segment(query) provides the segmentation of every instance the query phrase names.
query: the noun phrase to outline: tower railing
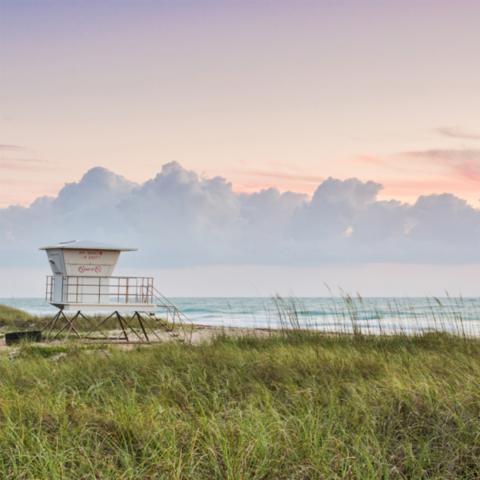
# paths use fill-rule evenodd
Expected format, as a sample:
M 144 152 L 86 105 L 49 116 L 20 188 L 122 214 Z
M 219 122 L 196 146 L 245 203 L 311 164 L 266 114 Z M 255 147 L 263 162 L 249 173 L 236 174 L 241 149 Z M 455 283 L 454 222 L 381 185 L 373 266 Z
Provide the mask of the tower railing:
M 49 275 L 46 279 L 46 300 L 51 304 L 98 305 L 152 305 L 156 303 L 153 277 L 109 276 L 77 276 L 73 275 L 57 276 Z
M 154 288 L 154 277 L 51 275 L 46 277 L 46 300 L 59 309 L 57 313 L 44 329 L 44 337 L 51 340 L 72 337 L 87 341 L 139 342 L 164 341 L 160 331 L 174 337 L 181 335 L 181 341 L 191 341 L 192 329 L 189 320 L 172 302 Z M 106 315 L 85 316 L 84 311 L 98 313 L 107 311 Z

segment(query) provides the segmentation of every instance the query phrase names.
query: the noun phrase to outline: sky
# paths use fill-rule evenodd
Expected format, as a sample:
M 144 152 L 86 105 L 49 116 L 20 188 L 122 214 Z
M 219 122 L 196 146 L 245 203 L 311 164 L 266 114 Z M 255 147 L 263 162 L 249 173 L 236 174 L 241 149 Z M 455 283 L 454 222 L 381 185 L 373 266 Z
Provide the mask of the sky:
M 128 226 L 126 239 L 139 243 L 141 268 L 164 269 L 173 280 L 172 294 L 271 293 L 275 288 L 313 294 L 312 278 L 360 289 L 359 283 L 371 294 L 424 294 L 446 289 L 477 294 L 472 282 L 477 263 L 480 167 L 480 58 L 479 1 L 271 0 L 242 1 L 0 0 L 0 266 L 18 279 L 16 283 L 0 280 L 0 293 L 13 294 L 25 284 L 21 268 L 41 268 L 40 260 L 28 253 L 42 241 L 106 236 L 103 217 L 94 219 L 82 196 L 69 196 L 75 185 L 96 199 L 98 185 L 108 187 L 103 198 L 111 230 L 121 235 L 120 226 Z M 148 215 L 132 215 L 141 208 L 170 228 L 166 240 L 149 227 Z M 209 277 L 209 286 L 195 287 L 195 278 Z M 225 271 L 238 280 L 225 284 Z M 197 209 L 188 204 L 201 199 Z M 183 202 L 181 210 L 168 207 Z

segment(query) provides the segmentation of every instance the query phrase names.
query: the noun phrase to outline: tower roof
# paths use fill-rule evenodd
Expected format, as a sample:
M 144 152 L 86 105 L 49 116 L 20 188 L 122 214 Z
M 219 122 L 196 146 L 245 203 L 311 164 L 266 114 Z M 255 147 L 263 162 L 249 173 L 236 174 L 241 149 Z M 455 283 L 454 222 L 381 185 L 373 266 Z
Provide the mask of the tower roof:
M 40 248 L 40 250 L 63 249 L 97 250 L 120 251 L 135 251 L 138 249 L 128 247 L 120 246 L 104 243 L 88 240 L 73 240 L 71 241 L 61 242 L 57 244 L 45 246 Z

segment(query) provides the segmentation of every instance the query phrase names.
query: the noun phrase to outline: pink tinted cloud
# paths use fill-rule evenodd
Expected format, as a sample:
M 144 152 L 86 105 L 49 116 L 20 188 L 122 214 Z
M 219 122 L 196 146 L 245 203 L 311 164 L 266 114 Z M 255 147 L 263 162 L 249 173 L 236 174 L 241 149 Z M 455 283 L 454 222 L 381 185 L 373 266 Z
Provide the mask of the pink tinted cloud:
M 480 192 L 480 149 L 427 149 L 429 150 L 407 151 L 385 157 L 364 155 L 356 158 L 357 162 L 375 167 L 384 171 L 385 178 L 377 177 L 385 186 L 384 196 L 397 196 L 412 200 L 422 194 L 439 193 L 447 191 L 451 191 L 465 196 L 472 200 L 476 201 Z M 392 179 L 388 172 L 395 172 L 397 179 Z
M 405 152 L 403 156 L 409 157 L 421 161 L 443 167 L 449 170 L 449 173 L 469 182 L 480 182 L 480 150 L 476 149 L 434 149 L 430 150 Z
M 43 170 L 48 162 L 42 160 L 36 159 L 15 159 L 9 158 L 7 159 L 0 159 L 0 171 L 32 171 Z
M 480 181 L 480 149 L 427 149 L 429 150 L 407 151 L 385 157 L 361 155 L 356 158 L 357 162 L 364 164 L 377 166 L 392 170 L 403 170 L 406 172 L 413 172 L 413 166 L 416 173 L 420 166 L 424 171 L 424 167 L 433 166 L 440 167 L 447 173 L 461 179 L 474 182 Z M 405 160 L 410 160 L 413 162 L 405 162 Z
M 41 169 L 45 169 L 49 162 L 29 155 L 35 153 L 29 148 L 24 146 L 12 144 L 0 144 L 0 172 L 36 172 Z
M 0 152 L 12 152 L 23 150 L 25 150 L 25 147 L 20 146 L 16 145 L 6 144 L 0 144 Z
M 474 140 L 480 140 L 480 133 L 464 129 L 460 127 L 440 127 L 434 130 L 442 136 L 459 139 Z

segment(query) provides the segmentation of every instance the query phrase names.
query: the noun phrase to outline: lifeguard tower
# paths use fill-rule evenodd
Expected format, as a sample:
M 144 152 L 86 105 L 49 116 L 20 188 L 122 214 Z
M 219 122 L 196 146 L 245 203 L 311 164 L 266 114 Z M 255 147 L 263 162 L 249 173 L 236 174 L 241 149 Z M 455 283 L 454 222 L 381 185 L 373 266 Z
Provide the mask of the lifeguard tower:
M 149 342 L 156 333 L 152 320 L 159 311 L 164 313 L 164 325 L 173 325 L 177 322 L 185 319 L 176 306 L 155 289 L 153 277 L 121 276 L 112 276 L 121 252 L 135 251 L 138 249 L 87 241 L 71 241 L 42 247 L 46 252 L 52 272 L 46 279 L 46 300 L 59 309 L 43 333 L 48 338 L 59 338 L 62 334 L 67 336 L 73 334 L 82 339 L 107 339 L 103 327 L 114 320 L 121 333 L 119 337 L 112 337 L 110 328 L 108 339 L 130 342 L 132 333 L 136 341 Z M 87 312 L 98 320 L 85 334 L 80 333 L 77 323 L 82 319 L 84 324 L 91 319 L 84 316 Z M 157 326 L 162 327 L 159 320 Z M 99 336 L 100 331 L 104 336 Z

